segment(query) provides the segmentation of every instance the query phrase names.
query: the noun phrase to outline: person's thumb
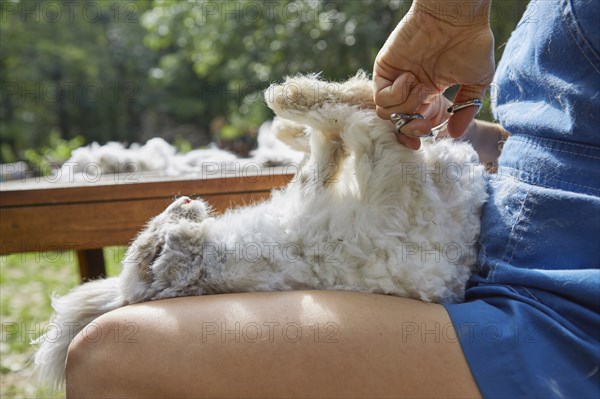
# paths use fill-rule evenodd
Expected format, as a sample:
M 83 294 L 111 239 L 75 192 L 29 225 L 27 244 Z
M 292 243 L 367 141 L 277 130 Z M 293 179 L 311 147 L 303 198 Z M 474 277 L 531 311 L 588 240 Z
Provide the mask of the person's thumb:
M 454 138 L 460 137 L 466 130 L 476 115 L 479 108 L 476 106 L 471 106 L 458 111 L 451 116 L 450 116 L 447 129 L 450 136 Z M 459 90 L 453 102 L 455 104 L 460 104 L 475 99 L 482 99 L 488 86 L 472 85 L 462 85 Z

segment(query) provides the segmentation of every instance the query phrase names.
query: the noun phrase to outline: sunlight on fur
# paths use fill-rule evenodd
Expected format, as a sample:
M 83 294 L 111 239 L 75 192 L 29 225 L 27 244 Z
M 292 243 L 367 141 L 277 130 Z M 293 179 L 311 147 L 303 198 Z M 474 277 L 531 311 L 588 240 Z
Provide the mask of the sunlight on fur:
M 179 198 L 162 213 L 151 220 L 131 245 L 123 262 L 123 271 L 119 277 L 86 283 L 53 302 L 55 313 L 51 322 L 62 329 L 49 332 L 36 341 L 40 346 L 35 358 L 38 374 L 44 383 L 56 388 L 63 384 L 67 349 L 74 336 L 98 316 L 128 304 L 174 297 L 236 292 L 313 289 L 346 290 L 395 295 L 433 302 L 458 302 L 463 300 L 464 287 L 475 261 L 475 247 L 480 227 L 480 211 L 486 199 L 484 172 L 471 145 L 447 139 L 425 144 L 416 152 L 397 143 L 391 122 L 378 118 L 374 111 L 372 85 L 363 72 L 344 83 L 323 82 L 315 75 L 290 77 L 283 84 L 271 86 L 265 93 L 267 103 L 279 118 L 276 122 L 278 137 L 294 148 L 306 152 L 305 162 L 291 183 L 281 190 L 275 190 L 269 200 L 255 205 L 229 210 L 222 215 L 214 215 L 202 199 Z M 305 304 L 316 309 L 319 304 Z

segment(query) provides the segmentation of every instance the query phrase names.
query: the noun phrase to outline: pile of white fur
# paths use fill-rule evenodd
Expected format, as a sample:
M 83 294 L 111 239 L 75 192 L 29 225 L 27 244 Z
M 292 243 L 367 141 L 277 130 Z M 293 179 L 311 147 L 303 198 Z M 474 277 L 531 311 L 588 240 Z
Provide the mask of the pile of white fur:
M 376 117 L 371 83 L 362 73 L 344 83 L 336 84 L 321 81 L 313 76 L 288 78 L 283 85 L 272 85 L 265 95 L 268 104 L 280 118 L 278 130 L 282 138 L 296 148 L 308 151 L 306 162 L 290 184 L 283 189 L 274 191 L 270 199 L 257 205 L 229 210 L 224 215 L 213 215 L 208 205 L 200 199 L 180 198 L 152 220 L 129 247 L 120 277 L 86 283 L 52 302 L 56 312 L 52 321 L 67 331 L 78 332 L 99 315 L 128 304 L 173 297 L 233 292 L 315 289 L 348 290 L 388 294 L 437 302 L 457 302 L 463 299 L 464 287 L 474 261 L 474 246 L 479 234 L 481 208 L 487 197 L 482 166 L 478 164 L 476 153 L 469 144 L 446 140 L 425 144 L 416 152 L 397 143 L 392 124 Z M 72 337 L 51 332 L 37 340 L 41 345 L 34 360 L 42 378 L 55 386 L 63 381 L 67 349 Z
M 56 174 L 57 180 L 88 180 L 96 178 L 100 174 L 147 172 L 157 172 L 166 176 L 177 176 L 190 173 L 200 173 L 212 166 L 226 169 L 236 165 L 243 166 L 252 163 L 260 166 L 278 164 L 289 164 L 298 165 L 304 157 L 304 153 L 289 147 L 276 137 L 276 131 L 270 121 L 260 126 L 257 139 L 258 147 L 252 151 L 249 158 L 241 158 L 230 152 L 220 149 L 213 143 L 207 148 L 194 150 L 184 154 L 177 152 L 176 148 L 169 144 L 161 138 L 153 138 L 143 145 L 134 143 L 127 147 L 123 143 L 112 142 L 102 145 L 95 143 L 74 150 L 71 156 Z

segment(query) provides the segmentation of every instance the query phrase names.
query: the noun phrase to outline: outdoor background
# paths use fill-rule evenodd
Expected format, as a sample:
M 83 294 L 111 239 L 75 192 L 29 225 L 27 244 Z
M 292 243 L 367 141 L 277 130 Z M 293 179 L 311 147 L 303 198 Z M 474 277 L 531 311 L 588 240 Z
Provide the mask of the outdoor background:
M 121 1 L 74 1 L 0 0 L 0 163 L 26 161 L 30 170 L 45 173 L 68 158 L 72 149 L 95 142 L 102 144 L 113 141 L 145 143 L 151 137 L 162 137 L 183 152 L 204 146 L 213 140 L 225 148 L 234 148 L 244 154 L 253 146 L 259 124 L 272 117 L 262 100 L 261 90 L 289 74 L 321 71 L 324 79 L 343 80 L 360 69 L 370 71 L 376 54 L 388 35 L 410 6 L 410 1 L 357 0 L 343 1 Z M 29 378 L 30 339 L 39 335 L 50 315 L 49 296 L 54 290 L 61 295 L 78 282 L 76 258 L 72 252 L 18 254 L 0 258 L 0 306 L 2 327 L 0 345 L 0 397 L 44 397 L 46 393 L 35 390 Z M 496 39 L 496 60 L 500 58 L 504 45 L 528 2 L 515 0 L 494 0 L 491 20 Z M 105 252 L 110 274 L 118 273 L 122 248 L 106 248 Z M 490 120 L 489 99 L 480 117 Z

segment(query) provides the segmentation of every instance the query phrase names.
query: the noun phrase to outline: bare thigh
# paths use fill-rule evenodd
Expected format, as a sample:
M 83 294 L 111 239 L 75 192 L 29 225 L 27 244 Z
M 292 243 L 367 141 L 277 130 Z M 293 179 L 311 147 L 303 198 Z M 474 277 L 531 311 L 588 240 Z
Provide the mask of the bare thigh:
M 67 365 L 67 396 L 71 398 L 102 397 L 208 397 L 215 398 L 238 397 L 338 397 L 342 398 L 363 397 L 481 397 L 463 355 L 447 313 L 442 306 L 408 299 L 363 293 L 320 291 L 292 292 L 231 294 L 171 299 L 129 306 L 104 315 L 94 322 L 94 333 L 80 334 L 71 345 Z

